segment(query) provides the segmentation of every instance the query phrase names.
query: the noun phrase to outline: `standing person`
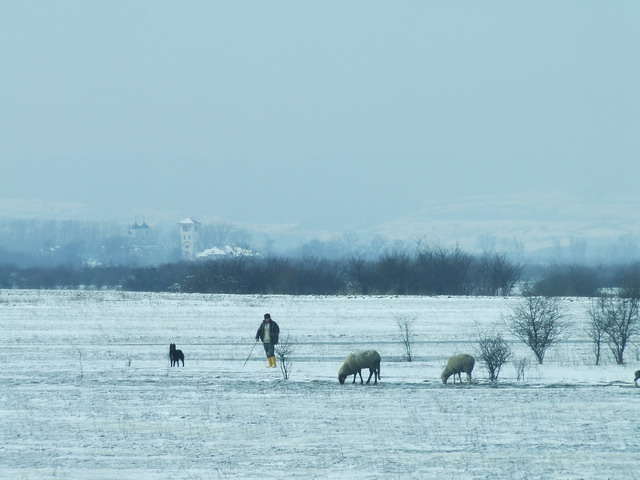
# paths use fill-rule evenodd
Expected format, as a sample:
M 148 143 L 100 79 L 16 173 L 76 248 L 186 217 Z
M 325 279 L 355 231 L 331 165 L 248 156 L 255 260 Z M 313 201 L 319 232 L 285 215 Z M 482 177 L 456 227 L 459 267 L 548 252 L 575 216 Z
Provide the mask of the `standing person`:
M 256 342 L 261 339 L 267 358 L 269 368 L 276 368 L 276 360 L 274 352 L 275 345 L 278 345 L 279 331 L 279 327 L 276 322 L 272 320 L 269 313 L 264 313 L 264 319 L 258 329 L 255 338 Z

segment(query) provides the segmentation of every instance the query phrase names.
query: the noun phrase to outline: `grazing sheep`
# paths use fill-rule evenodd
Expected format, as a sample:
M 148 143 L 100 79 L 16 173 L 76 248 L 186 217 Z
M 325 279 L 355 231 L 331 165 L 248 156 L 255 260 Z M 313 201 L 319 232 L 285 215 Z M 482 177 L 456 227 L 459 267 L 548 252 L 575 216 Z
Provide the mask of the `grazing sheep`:
M 474 367 L 475 361 L 473 356 L 466 354 L 461 354 L 449 358 L 446 366 L 441 375 L 442 382 L 446 384 L 449 377 L 452 375 L 454 376 L 454 385 L 457 375 L 461 383 L 461 373 L 464 372 L 467 374 L 467 379 L 468 383 L 471 383 L 471 373 Z
M 361 374 L 361 369 L 368 368 L 370 373 L 366 383 L 369 384 L 372 376 L 374 376 L 374 384 L 377 384 L 377 382 L 380 377 L 380 368 L 381 358 L 378 352 L 374 350 L 367 350 L 350 354 L 346 359 L 344 363 L 338 372 L 338 377 L 340 384 L 344 384 L 345 380 L 349 375 L 354 374 L 353 384 L 356 380 L 356 375 L 360 375 L 361 384 L 364 382 Z
M 638 384 L 637 382 L 639 378 L 640 380 L 640 370 L 637 370 L 635 373 L 635 377 L 634 382 L 637 388 Z

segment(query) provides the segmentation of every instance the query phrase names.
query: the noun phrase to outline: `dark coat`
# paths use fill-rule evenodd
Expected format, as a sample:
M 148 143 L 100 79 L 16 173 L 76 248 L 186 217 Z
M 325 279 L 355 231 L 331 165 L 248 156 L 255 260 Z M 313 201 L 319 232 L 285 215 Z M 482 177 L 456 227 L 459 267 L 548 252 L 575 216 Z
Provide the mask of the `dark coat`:
M 279 336 L 279 326 L 275 321 L 271 320 L 270 322 L 263 321 L 257 331 L 255 339 L 263 340 L 263 335 L 265 326 L 270 326 L 270 337 L 271 341 L 270 343 L 274 344 L 278 344 Z

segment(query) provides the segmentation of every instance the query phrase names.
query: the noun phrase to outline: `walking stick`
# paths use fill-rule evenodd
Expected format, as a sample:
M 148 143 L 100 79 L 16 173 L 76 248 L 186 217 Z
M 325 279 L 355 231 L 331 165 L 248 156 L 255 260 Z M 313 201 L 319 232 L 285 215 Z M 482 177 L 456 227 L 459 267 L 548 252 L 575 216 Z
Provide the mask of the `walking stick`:
M 258 340 L 257 339 L 253 346 L 249 354 L 249 355 L 245 361 L 243 365 L 243 367 L 245 366 L 249 359 L 254 349 L 258 342 Z

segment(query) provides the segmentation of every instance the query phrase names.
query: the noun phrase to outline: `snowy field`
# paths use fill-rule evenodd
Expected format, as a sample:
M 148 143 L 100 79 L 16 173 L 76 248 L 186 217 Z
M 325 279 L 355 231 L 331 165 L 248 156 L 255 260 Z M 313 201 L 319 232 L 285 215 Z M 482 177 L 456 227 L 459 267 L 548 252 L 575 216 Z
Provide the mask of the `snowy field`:
M 479 329 L 489 329 L 500 321 L 517 299 L 440 297 L 321 297 L 194 295 L 111 292 L 0 290 L 0 432 L 0 479 L 493 479 L 640 479 L 640 389 L 633 386 L 633 372 L 640 367 L 637 344 L 628 349 L 626 366 L 616 366 L 608 356 L 601 366 L 594 367 L 591 345 L 584 335 L 586 299 L 567 299 L 562 301 L 574 323 L 566 341 L 548 351 L 544 366 L 531 365 L 523 381 L 517 381 L 515 366 L 506 364 L 496 385 L 489 384 L 484 365 L 476 363 L 473 385 L 443 385 L 439 378 L 447 357 L 457 353 L 475 353 Z M 244 367 L 264 312 L 269 312 L 294 347 L 290 380 L 283 380 L 280 369 L 268 369 L 260 344 Z M 337 372 L 348 352 L 373 347 L 382 354 L 381 381 L 378 385 L 338 384 Z M 405 362 L 397 321 L 415 318 L 414 362 Z M 172 341 L 185 352 L 185 368 L 170 368 L 167 348 Z M 513 342 L 514 356 L 534 358 L 523 344 Z

